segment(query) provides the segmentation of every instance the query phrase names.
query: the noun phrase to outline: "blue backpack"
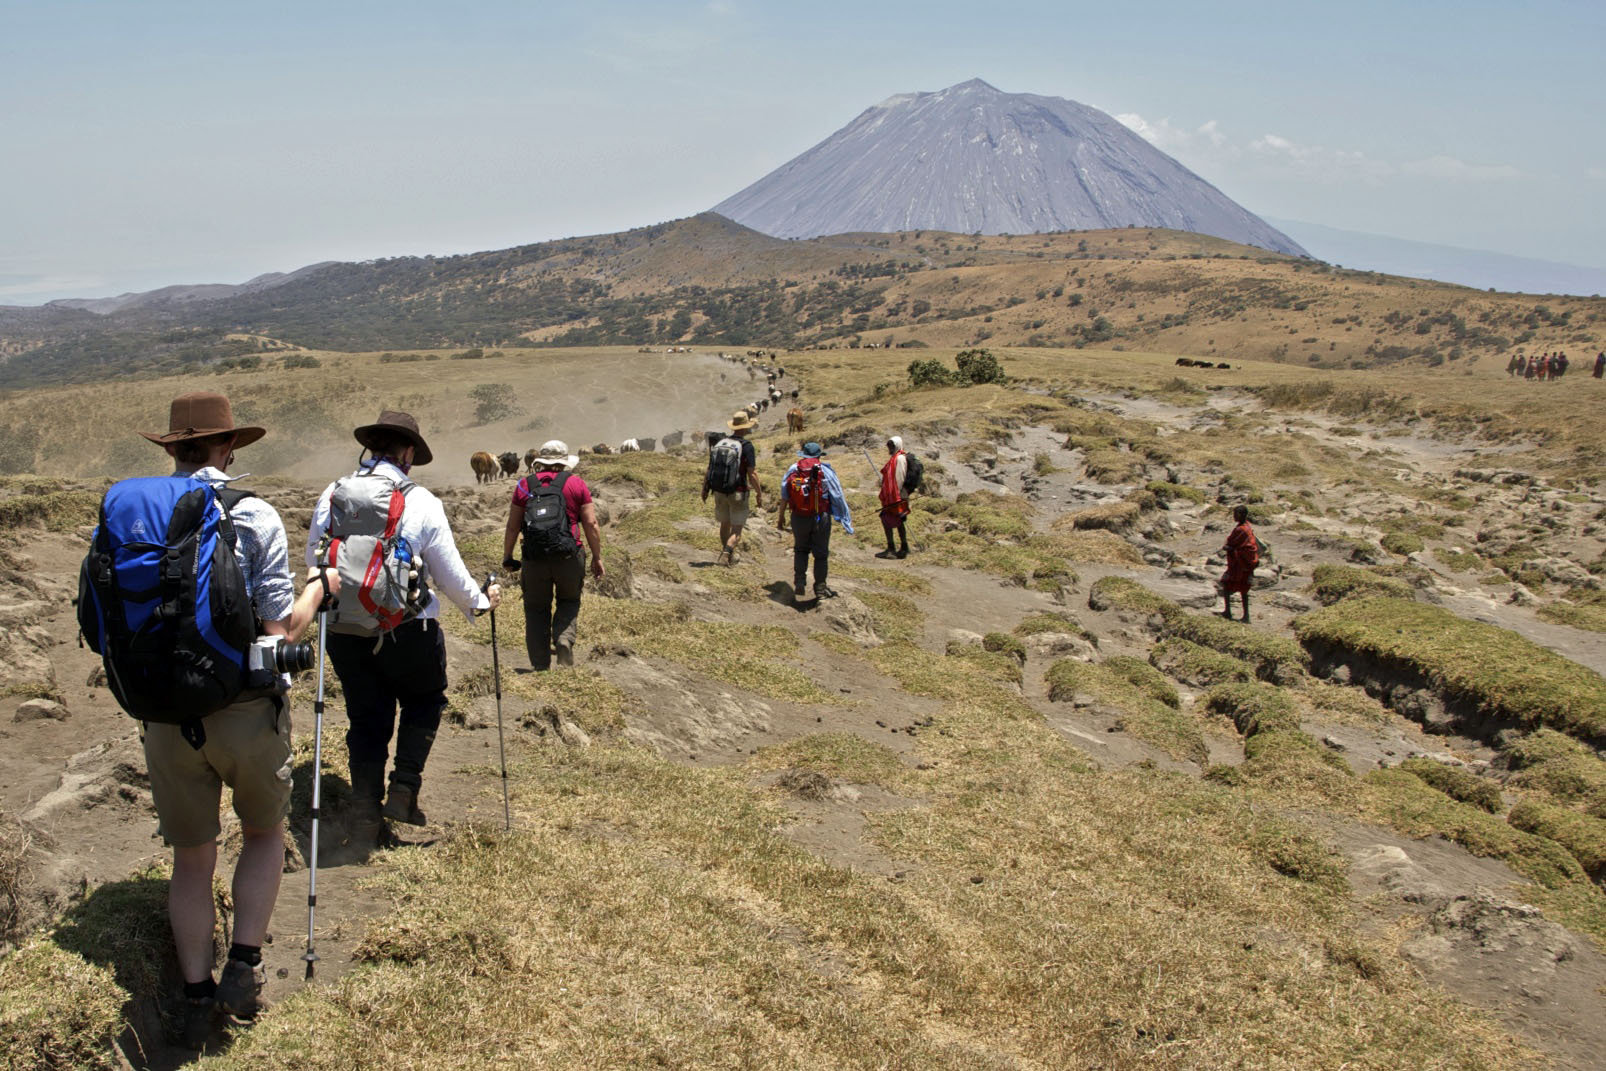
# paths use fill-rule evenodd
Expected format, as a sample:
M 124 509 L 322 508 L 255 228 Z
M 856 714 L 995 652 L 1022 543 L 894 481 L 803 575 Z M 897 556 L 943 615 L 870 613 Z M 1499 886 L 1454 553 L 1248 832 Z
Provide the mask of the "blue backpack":
M 258 631 L 254 609 L 234 549 L 238 539 L 228 509 L 251 493 L 217 488 L 204 481 L 171 477 L 128 478 L 113 485 L 103 497 L 91 548 L 81 565 L 78 616 L 83 640 L 103 658 L 109 687 L 120 706 L 137 720 L 186 725 L 186 737 L 199 748 L 199 720 L 233 703 L 246 688 L 247 651 Z

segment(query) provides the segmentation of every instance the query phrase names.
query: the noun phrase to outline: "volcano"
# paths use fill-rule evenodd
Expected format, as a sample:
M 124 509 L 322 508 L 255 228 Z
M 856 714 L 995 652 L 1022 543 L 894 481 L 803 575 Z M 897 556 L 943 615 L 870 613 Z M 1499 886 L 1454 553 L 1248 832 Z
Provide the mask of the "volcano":
M 1016 234 L 1141 226 L 1197 232 L 1292 255 L 1306 255 L 1299 245 L 1103 111 L 1063 98 L 1006 93 L 977 78 L 940 91 L 898 95 L 870 108 L 828 138 L 714 207 L 713 211 L 763 233 L 784 239 L 853 232 L 897 232 L 929 229 L 961 233 Z

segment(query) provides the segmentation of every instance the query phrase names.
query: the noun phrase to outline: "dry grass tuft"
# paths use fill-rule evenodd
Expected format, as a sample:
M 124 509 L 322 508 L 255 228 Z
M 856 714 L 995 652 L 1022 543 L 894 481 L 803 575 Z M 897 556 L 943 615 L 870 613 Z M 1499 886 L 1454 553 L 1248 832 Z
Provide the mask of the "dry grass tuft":
M 0 1068 L 12 1071 L 52 1068 L 113 1069 L 123 1065 L 115 1051 L 115 1039 L 123 1028 L 121 1009 L 127 997 L 108 967 L 95 965 L 44 937 L 39 936 L 0 960 Z

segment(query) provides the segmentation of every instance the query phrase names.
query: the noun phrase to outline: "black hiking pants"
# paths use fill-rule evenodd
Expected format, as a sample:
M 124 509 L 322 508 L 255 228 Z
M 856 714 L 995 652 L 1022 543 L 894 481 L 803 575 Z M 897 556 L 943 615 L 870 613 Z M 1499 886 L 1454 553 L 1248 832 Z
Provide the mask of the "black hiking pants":
M 826 584 L 828 573 L 829 543 L 832 526 L 832 519 L 829 513 L 816 516 L 793 513 L 791 519 L 794 544 L 794 583 L 802 584 L 807 574 L 810 555 L 813 555 L 813 579 L 816 587 Z
M 523 560 L 521 575 L 527 654 L 533 669 L 542 671 L 549 670 L 555 644 L 572 649 L 576 638 L 576 626 L 583 590 L 587 562 L 585 549 L 579 546 L 572 555 L 557 557 L 526 556 Z
M 446 705 L 447 674 L 444 635 L 436 620 L 413 620 L 396 628 L 376 647 L 375 637 L 330 633 L 327 638 L 327 652 L 343 691 L 349 725 L 346 738 L 354 787 L 372 795 L 382 790 L 391 737 L 396 736 L 395 762 L 390 781 L 417 790 Z

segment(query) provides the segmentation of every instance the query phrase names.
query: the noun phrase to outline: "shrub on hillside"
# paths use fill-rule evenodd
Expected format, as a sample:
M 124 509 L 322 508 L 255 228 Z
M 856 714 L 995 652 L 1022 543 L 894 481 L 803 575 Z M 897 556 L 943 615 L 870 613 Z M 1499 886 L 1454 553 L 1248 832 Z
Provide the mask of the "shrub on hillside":
M 989 350 L 980 348 L 962 351 L 955 357 L 959 379 L 964 382 L 975 383 L 1002 383 L 1007 379 L 1001 366 Z

